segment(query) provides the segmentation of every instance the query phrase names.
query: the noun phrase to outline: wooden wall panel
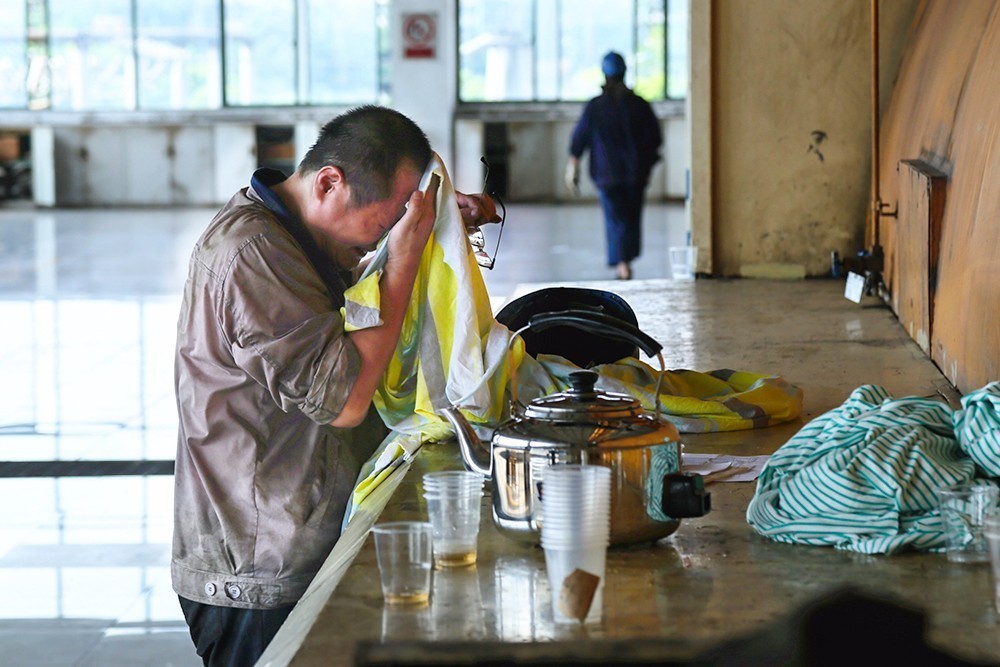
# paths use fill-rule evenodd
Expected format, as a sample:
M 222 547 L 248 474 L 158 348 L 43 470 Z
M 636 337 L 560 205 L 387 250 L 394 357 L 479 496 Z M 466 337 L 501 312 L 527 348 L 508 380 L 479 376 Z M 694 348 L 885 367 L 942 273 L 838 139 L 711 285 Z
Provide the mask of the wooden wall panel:
M 917 11 L 890 100 L 881 123 L 879 179 L 882 201 L 891 209 L 899 202 L 899 161 L 909 159 L 920 159 L 950 174 L 950 146 L 955 115 L 964 89 L 966 74 L 976 54 L 986 22 L 993 10 L 994 0 L 969 0 L 958 5 L 947 0 L 924 0 Z M 890 289 L 897 278 L 893 249 L 896 221 L 891 217 L 881 217 L 879 239 L 886 255 L 885 279 Z M 873 226 L 869 225 L 867 239 L 869 247 L 874 241 Z
M 942 216 L 936 288 L 932 293 L 931 357 L 963 394 L 1000 378 L 1000 153 L 1000 108 L 996 92 L 1000 87 L 1000 0 L 925 0 L 917 13 L 909 42 L 883 123 L 880 146 L 880 197 L 890 208 L 900 203 L 901 161 L 919 159 L 940 169 L 948 176 L 947 199 Z M 920 280 L 918 265 L 903 259 L 905 253 L 925 240 L 906 237 L 911 231 L 902 219 L 882 218 L 881 241 L 886 253 L 885 277 L 900 315 L 898 294 L 904 294 L 907 282 Z
M 899 277 L 892 292 L 893 308 L 903 326 L 924 352 L 930 355 L 931 334 L 933 329 L 934 285 L 936 279 L 940 232 L 945 201 L 946 175 L 921 160 L 908 160 L 900 162 L 900 198 L 898 204 L 896 257 Z
M 995 6 L 967 76 L 961 103 L 955 118 L 951 153 L 954 164 L 942 229 L 940 266 L 931 357 L 957 387 L 964 392 L 1000 378 L 1000 98 L 1000 7 Z

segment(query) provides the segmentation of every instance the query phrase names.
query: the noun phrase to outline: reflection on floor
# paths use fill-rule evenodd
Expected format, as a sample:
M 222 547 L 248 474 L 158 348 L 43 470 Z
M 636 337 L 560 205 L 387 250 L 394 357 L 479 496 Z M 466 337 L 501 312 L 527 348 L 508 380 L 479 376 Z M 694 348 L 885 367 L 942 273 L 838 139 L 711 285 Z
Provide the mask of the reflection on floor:
M 190 248 L 215 209 L 40 210 L 12 208 L 0 210 L 0 366 L 0 508 L 0 663 L 8 667 L 199 665 L 169 581 L 172 490 L 171 463 L 174 455 L 176 422 L 172 385 L 172 353 L 177 310 Z M 597 204 L 565 206 L 510 205 L 495 268 L 484 276 L 492 298 L 501 303 L 519 283 L 612 278 L 605 261 L 602 224 Z M 650 204 L 646 210 L 644 254 L 634 265 L 636 279 L 669 277 L 668 246 L 685 244 L 686 226 L 682 204 Z M 486 229 L 488 250 L 494 247 L 496 229 Z

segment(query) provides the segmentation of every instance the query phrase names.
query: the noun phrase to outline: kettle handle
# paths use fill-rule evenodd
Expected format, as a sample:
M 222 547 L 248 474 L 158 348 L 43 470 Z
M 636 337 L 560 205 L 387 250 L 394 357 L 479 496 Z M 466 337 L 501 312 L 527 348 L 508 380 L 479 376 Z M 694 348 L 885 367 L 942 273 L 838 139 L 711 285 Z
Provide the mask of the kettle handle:
M 660 391 L 665 370 L 665 364 L 661 352 L 663 346 L 650 336 L 629 323 L 615 317 L 602 313 L 588 310 L 568 309 L 568 310 L 539 313 L 532 316 L 526 325 L 518 330 L 511 336 L 508 347 L 512 347 L 514 340 L 527 330 L 539 331 L 556 326 L 571 326 L 600 336 L 623 339 L 634 344 L 645 352 L 649 357 L 657 356 L 660 364 L 660 370 L 655 391 L 655 420 L 660 421 Z M 511 396 L 511 412 L 515 410 L 517 405 L 516 374 L 512 356 L 508 354 L 511 376 L 510 384 Z
M 648 356 L 653 357 L 662 350 L 662 345 L 650 336 L 628 322 L 600 312 L 584 310 L 563 310 L 536 314 L 529 319 L 526 329 L 541 331 L 556 326 L 571 326 L 600 336 L 623 339 L 634 344 L 645 352 Z
M 661 505 L 664 514 L 674 519 L 706 516 L 711 510 L 711 493 L 705 490 L 704 477 L 696 474 L 676 472 L 665 475 L 663 481 Z

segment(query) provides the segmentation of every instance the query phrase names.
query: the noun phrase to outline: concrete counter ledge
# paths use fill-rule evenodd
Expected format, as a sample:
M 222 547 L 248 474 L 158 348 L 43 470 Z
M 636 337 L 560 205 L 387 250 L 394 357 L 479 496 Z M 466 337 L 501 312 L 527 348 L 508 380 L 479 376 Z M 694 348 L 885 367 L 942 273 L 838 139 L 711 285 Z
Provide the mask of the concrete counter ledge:
M 430 665 L 494 660 L 493 664 L 572 664 L 583 660 L 638 664 L 692 662 L 721 651 L 723 656 L 758 651 L 757 662 L 789 647 L 802 609 L 848 589 L 896 603 L 901 621 L 891 633 L 874 624 L 868 628 L 884 637 L 885 652 L 902 659 L 923 648 L 944 652 L 969 663 L 1000 664 L 1000 633 L 989 567 L 950 564 L 943 554 L 913 552 L 891 556 L 867 556 L 828 548 L 781 544 L 756 535 L 744 518 L 756 484 L 719 482 L 711 485 L 713 511 L 703 518 L 685 519 L 674 534 L 655 543 L 609 549 L 601 624 L 569 625 L 553 623 L 543 550 L 499 535 L 490 518 L 489 482 L 483 500 L 478 563 L 468 568 L 435 570 L 430 605 L 414 610 L 383 605 L 374 548 L 366 533 L 375 521 L 427 518 L 419 483 L 424 471 L 462 468 L 456 443 L 425 445 L 413 462 L 397 470 L 377 491 L 367 514 L 354 521 L 309 590 L 262 659 L 259 665 Z M 806 413 L 800 422 L 751 431 L 681 436 L 688 453 L 773 454 L 804 422 L 842 403 L 858 384 L 881 384 L 896 395 L 940 395 L 949 400 L 947 383 L 883 307 L 861 307 L 844 299 L 840 281 L 698 281 L 691 283 L 648 281 L 583 284 L 621 293 L 637 312 L 640 328 L 665 344 L 668 368 L 731 368 L 778 374 L 805 389 Z M 759 317 L 740 322 L 725 303 L 732 298 L 760 303 Z M 859 658 L 869 654 L 843 614 L 843 642 Z

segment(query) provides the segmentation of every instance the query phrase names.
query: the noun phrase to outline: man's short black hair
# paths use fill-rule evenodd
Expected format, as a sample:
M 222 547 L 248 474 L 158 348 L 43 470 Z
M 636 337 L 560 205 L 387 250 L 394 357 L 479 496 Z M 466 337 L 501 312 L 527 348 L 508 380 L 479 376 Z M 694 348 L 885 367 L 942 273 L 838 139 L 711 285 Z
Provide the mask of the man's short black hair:
M 395 177 L 400 166 L 408 161 L 417 172 L 423 172 L 432 155 L 430 144 L 424 132 L 409 118 L 395 110 L 375 105 L 365 105 L 351 110 L 333 119 L 323 127 L 318 138 L 297 167 L 300 174 L 315 172 L 326 166 L 336 166 L 342 171 L 351 190 L 353 204 L 362 206 L 390 198 Z

